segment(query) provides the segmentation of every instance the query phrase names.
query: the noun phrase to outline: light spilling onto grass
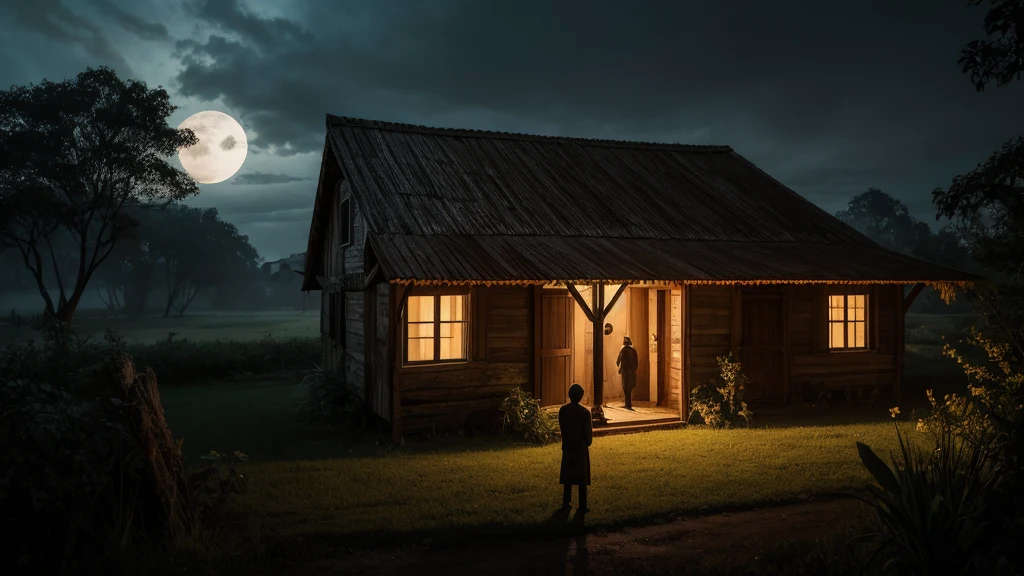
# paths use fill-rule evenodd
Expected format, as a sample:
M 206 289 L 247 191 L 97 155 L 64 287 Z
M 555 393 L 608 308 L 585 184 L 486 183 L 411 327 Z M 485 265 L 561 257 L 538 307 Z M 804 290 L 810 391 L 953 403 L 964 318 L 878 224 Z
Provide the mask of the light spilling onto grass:
M 475 450 L 420 453 L 400 452 L 382 456 L 298 462 L 263 462 L 246 465 L 250 488 L 232 504 L 247 522 L 268 524 L 273 531 L 292 536 L 332 534 L 350 536 L 481 530 L 488 525 L 500 530 L 534 530 L 546 525 L 552 509 L 560 502 L 561 490 L 558 484 L 559 445 L 499 448 L 492 443 Z M 868 444 L 883 452 L 897 448 L 896 436 L 891 422 L 840 426 L 721 430 L 686 429 L 597 438 L 591 450 L 593 482 L 590 492 L 588 523 L 593 526 L 607 526 L 685 513 L 806 498 L 811 495 L 864 489 L 872 480 L 857 456 L 856 441 Z

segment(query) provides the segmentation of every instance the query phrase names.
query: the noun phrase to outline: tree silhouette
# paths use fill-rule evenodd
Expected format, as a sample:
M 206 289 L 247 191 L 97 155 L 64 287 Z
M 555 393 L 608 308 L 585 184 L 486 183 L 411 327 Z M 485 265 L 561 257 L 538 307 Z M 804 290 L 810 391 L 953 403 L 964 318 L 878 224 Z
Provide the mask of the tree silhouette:
M 124 211 L 127 204 L 182 199 L 199 192 L 191 177 L 166 162 L 180 148 L 198 142 L 192 131 L 172 128 L 165 121 L 174 110 L 164 89 L 148 89 L 143 82 L 119 79 L 113 70 L 103 67 L 79 73 L 74 79 L 16 87 L 0 92 L 0 238 L 6 246 L 16 249 L 35 280 L 47 315 L 69 323 L 93 274 L 108 257 L 119 240 L 136 228 L 138 222 Z M 65 255 L 74 261 L 73 271 L 69 277 L 59 261 Z M 72 249 L 65 254 L 54 243 L 63 237 L 69 239 Z M 54 302 L 45 271 L 50 268 L 58 299 Z

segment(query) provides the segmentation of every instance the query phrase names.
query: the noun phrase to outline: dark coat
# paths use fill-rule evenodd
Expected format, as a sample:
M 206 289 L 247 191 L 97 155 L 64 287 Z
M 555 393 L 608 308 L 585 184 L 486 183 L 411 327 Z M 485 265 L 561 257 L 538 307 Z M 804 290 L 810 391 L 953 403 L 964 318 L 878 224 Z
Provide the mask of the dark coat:
M 565 485 L 591 485 L 590 471 L 589 447 L 592 443 L 593 431 L 592 415 L 590 411 L 578 403 L 569 402 L 560 408 L 558 417 L 562 441 L 562 456 L 559 483 Z
M 619 372 L 622 376 L 622 386 L 625 391 L 632 390 L 636 384 L 636 372 L 639 364 L 636 350 L 631 346 L 624 346 L 620 350 L 616 363 L 619 368 Z

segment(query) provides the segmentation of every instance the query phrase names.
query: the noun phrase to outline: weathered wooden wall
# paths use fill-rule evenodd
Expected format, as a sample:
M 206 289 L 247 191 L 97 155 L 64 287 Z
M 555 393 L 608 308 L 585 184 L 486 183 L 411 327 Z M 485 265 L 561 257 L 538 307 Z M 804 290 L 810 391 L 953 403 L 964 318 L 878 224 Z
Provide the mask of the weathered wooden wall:
M 500 400 L 516 385 L 532 392 L 533 312 L 532 290 L 528 288 L 497 287 L 491 288 L 479 287 L 471 292 L 473 314 L 470 319 L 470 360 L 466 362 L 425 366 L 400 366 L 397 371 L 398 406 L 397 415 L 403 432 L 445 431 L 463 423 L 490 424 L 497 420 Z M 402 330 L 398 330 L 396 343 L 399 359 L 404 341 Z
M 341 286 L 333 285 L 322 292 L 322 313 L 321 322 L 323 366 L 326 371 L 344 376 L 346 384 L 362 399 L 367 386 L 365 346 L 366 330 L 365 316 L 366 296 L 363 292 L 343 292 Z M 362 273 L 365 241 L 365 223 L 353 198 L 348 181 L 342 180 L 328 185 L 333 192 L 323 254 L 323 276 L 330 278 L 344 278 L 346 274 Z M 341 205 L 344 200 L 348 200 L 351 226 L 351 242 L 342 247 L 341 231 L 343 227 Z M 338 325 L 337 334 L 330 334 L 331 318 Z
M 389 306 L 391 302 L 391 286 L 385 282 L 380 282 L 374 289 L 373 302 L 375 310 L 374 325 L 374 334 L 372 340 L 372 348 L 368 357 L 372 365 L 366 367 L 371 381 L 371 396 L 369 405 L 370 411 L 386 420 L 392 419 L 392 396 L 391 385 L 392 367 L 389 363 L 388 349 L 390 321 Z
M 688 315 L 690 348 L 689 353 L 689 386 L 691 391 L 719 373 L 717 357 L 728 354 L 732 349 L 732 329 L 734 310 L 733 301 L 736 292 L 733 287 L 694 285 L 689 287 L 690 298 Z
M 680 405 L 683 382 L 683 361 L 684 357 L 683 348 L 684 336 L 683 338 L 685 301 L 683 289 L 672 289 L 669 294 L 670 304 L 670 350 L 668 377 L 668 391 L 667 406 L 678 409 Z
M 716 357 L 734 351 L 742 340 L 741 305 L 743 293 L 775 292 L 781 294 L 785 314 L 780 328 L 785 344 L 782 372 L 785 400 L 796 397 L 809 385 L 815 389 L 837 389 L 862 386 L 897 386 L 902 370 L 902 287 L 898 285 L 873 285 L 864 287 L 869 296 L 869 349 L 862 351 L 830 351 L 828 344 L 828 286 L 807 284 L 764 287 L 689 286 L 691 297 L 688 309 L 690 346 L 687 367 L 689 377 L 687 393 L 718 373 Z
M 828 287 L 823 285 L 787 287 L 792 291 L 791 348 L 789 355 L 789 395 L 793 397 L 799 394 L 802 386 L 827 389 L 877 385 L 889 387 L 896 385 L 899 366 L 897 349 L 903 340 L 897 329 L 902 313 L 901 302 L 902 285 L 874 285 L 864 287 L 868 294 L 868 351 L 830 351 L 828 343 Z

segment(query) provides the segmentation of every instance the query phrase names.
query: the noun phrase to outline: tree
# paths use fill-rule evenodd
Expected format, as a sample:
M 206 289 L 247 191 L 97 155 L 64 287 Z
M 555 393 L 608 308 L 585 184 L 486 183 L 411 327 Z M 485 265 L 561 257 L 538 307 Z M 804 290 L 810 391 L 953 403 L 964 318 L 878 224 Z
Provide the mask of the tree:
M 181 316 L 202 290 L 227 286 L 235 276 L 243 274 L 250 268 L 254 269 L 260 257 L 245 235 L 241 235 L 235 226 L 221 219 L 215 208 L 193 208 L 172 204 L 158 216 L 145 234 L 149 256 L 162 271 L 166 287 L 166 299 L 163 315 L 168 316 L 173 308 Z
M 931 231 L 927 224 L 918 221 L 911 216 L 908 209 L 902 202 L 874 187 L 853 198 L 849 203 L 847 209 L 837 212 L 836 216 L 870 238 L 877 243 L 893 251 L 915 255 L 918 249 L 931 235 Z
M 137 221 L 124 211 L 128 204 L 181 199 L 198 193 L 197 185 L 187 174 L 171 166 L 165 158 L 198 141 L 190 130 L 178 130 L 167 125 L 166 119 L 175 109 L 163 88 L 149 90 L 143 82 L 119 79 L 113 70 L 103 67 L 79 73 L 74 79 L 11 88 L 0 93 L 0 237 L 5 245 L 17 250 L 32 275 L 45 305 L 45 314 L 69 323 L 94 272 L 110 255 L 116 243 L 137 227 Z M 73 245 L 74 279 L 62 273 L 54 243 L 63 233 Z M 49 266 L 54 274 L 58 301 L 54 304 L 44 271 Z
M 1024 285 L 1024 200 L 1024 138 L 1018 137 L 1007 142 L 969 173 L 955 177 L 949 189 L 936 188 L 933 193 L 933 201 L 937 208 L 937 218 L 945 217 L 953 219 L 958 229 L 967 240 L 976 259 L 987 266 L 991 272 L 1008 275 L 1011 283 Z M 971 41 L 961 53 L 959 62 L 979 92 L 991 82 L 1001 87 L 1016 79 L 1024 79 L 1024 39 L 1019 35 L 1024 27 L 1024 0 L 989 0 L 990 7 L 985 18 L 985 33 L 990 38 Z M 968 5 L 978 6 L 983 0 L 968 0 Z
M 1024 27 L 1024 0 L 988 0 L 990 8 L 986 15 L 984 24 L 985 34 L 993 38 L 971 41 L 962 52 L 958 62 L 964 73 L 968 75 L 978 91 L 982 91 L 991 82 L 995 82 L 997 86 L 1005 86 L 1014 80 L 1024 79 L 1024 39 L 1020 36 Z M 972 7 L 982 4 L 985 0 L 968 0 L 967 4 Z

